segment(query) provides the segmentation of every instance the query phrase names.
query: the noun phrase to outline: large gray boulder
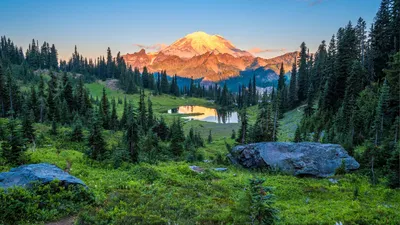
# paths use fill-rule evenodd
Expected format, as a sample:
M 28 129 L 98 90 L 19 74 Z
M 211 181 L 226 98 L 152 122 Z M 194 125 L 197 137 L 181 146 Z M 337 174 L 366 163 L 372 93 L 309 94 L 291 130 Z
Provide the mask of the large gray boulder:
M 273 168 L 291 174 L 298 176 L 305 176 L 326 177 L 334 175 L 337 168 L 341 166 L 343 160 L 345 164 L 346 170 L 355 170 L 359 168 L 359 163 L 352 157 L 348 155 L 347 151 L 343 149 L 340 145 L 334 144 L 326 144 L 305 142 L 301 143 L 277 142 L 263 142 L 237 146 L 234 147 L 228 156 L 234 164 L 239 164 L 246 168 Z
M 14 168 L 7 172 L 0 173 L 0 188 L 8 188 L 16 186 L 21 187 L 30 187 L 32 182 L 38 182 L 42 184 L 46 184 L 54 180 L 60 181 L 60 184 L 65 186 L 72 185 L 81 185 L 87 187 L 84 182 L 77 178 L 65 172 L 56 166 L 46 163 L 41 163 L 39 164 L 33 164 L 25 165 Z

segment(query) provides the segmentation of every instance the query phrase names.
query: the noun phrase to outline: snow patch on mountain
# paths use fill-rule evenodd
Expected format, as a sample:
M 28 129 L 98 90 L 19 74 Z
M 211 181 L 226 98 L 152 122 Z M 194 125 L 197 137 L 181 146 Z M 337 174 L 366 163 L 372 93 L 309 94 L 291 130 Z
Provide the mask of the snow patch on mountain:
M 193 33 L 189 34 L 182 38 L 178 40 L 169 46 L 160 51 L 167 55 L 174 55 L 178 56 L 182 58 L 190 58 L 196 56 L 201 55 L 208 52 L 220 53 L 221 54 L 226 53 L 232 55 L 236 57 L 248 56 L 252 57 L 252 54 L 246 51 L 241 50 L 237 48 L 229 41 L 219 35 L 210 35 L 202 31 L 198 31 Z

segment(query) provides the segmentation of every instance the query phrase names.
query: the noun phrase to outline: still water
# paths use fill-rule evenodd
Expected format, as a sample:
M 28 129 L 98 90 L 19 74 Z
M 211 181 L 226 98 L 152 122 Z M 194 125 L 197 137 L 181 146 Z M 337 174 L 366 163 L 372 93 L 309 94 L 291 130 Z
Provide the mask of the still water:
M 168 110 L 169 115 L 170 114 L 174 113 L 183 114 L 188 114 L 188 116 L 182 117 L 191 120 L 196 120 L 209 122 L 220 123 L 238 123 L 238 113 L 234 111 L 220 111 L 216 109 L 212 108 L 209 108 L 201 106 L 180 106 L 180 107 Z M 192 115 L 189 114 L 194 114 Z

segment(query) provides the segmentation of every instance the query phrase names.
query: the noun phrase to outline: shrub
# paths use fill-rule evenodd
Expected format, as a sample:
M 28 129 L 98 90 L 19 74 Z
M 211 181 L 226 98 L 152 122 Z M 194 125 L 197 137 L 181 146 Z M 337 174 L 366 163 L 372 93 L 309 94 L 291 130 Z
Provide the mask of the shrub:
M 264 187 L 262 186 L 265 181 L 265 179 L 254 178 L 256 179 L 250 179 L 250 185 L 249 189 L 250 193 L 250 212 L 251 224 L 274 224 L 277 219 L 277 209 L 275 209 L 273 205 L 275 201 L 274 200 L 274 196 L 272 193 L 273 187 Z
M 139 179 L 140 179 L 144 180 L 149 183 L 153 183 L 156 180 L 160 178 L 160 176 L 159 172 L 150 166 L 143 164 L 141 164 L 133 169 L 133 175 Z
M 346 168 L 344 160 L 342 160 L 340 167 L 338 167 L 335 171 L 335 175 L 342 175 L 346 174 Z
M 78 212 L 83 207 L 94 202 L 94 195 L 89 191 L 83 187 L 78 185 L 71 185 L 68 187 L 61 186 L 58 181 L 54 181 L 45 185 L 33 184 L 31 188 L 27 189 L 19 187 L 4 189 L 0 189 L 0 220 L 6 224 L 17 224 L 26 223 L 31 224 L 37 222 L 42 222 L 57 219 L 70 214 Z

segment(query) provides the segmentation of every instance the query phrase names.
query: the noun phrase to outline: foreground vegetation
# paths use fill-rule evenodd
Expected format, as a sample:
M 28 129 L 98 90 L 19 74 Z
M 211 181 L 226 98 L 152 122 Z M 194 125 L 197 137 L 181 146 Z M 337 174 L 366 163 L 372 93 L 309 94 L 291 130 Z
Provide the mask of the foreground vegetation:
M 188 166 L 194 164 L 185 162 L 162 162 L 152 165 L 143 163 L 136 165 L 126 163 L 118 169 L 114 169 L 112 163 L 98 163 L 88 160 L 83 153 L 75 150 L 76 146 L 65 145 L 61 150 L 56 141 L 51 141 L 44 146 L 28 151 L 32 163 L 47 162 L 52 163 L 64 169 L 70 165 L 70 173 L 84 181 L 94 193 L 96 201 L 94 205 L 86 207 L 78 216 L 78 224 L 124 224 L 128 222 L 142 224 L 163 224 L 168 223 L 191 224 L 195 223 L 210 224 L 227 223 L 244 224 L 249 223 L 249 179 L 256 177 L 265 178 L 265 185 L 274 187 L 276 202 L 274 206 L 279 210 L 279 217 L 278 224 L 333 224 L 339 221 L 345 224 L 394 224 L 400 220 L 400 216 L 397 212 L 400 208 L 400 193 L 396 190 L 388 189 L 381 185 L 373 186 L 369 183 L 368 178 L 360 175 L 352 174 L 334 177 L 339 183 L 332 183 L 327 179 L 299 178 L 274 172 L 247 171 L 230 165 L 218 164 L 216 159 L 211 163 L 198 162 L 194 163 L 206 170 L 202 174 L 191 171 Z M 218 149 L 222 152 L 226 152 L 224 142 L 219 140 L 200 150 Z M 217 172 L 212 169 L 221 166 L 229 168 L 227 172 Z M 216 153 L 211 152 L 209 158 Z

